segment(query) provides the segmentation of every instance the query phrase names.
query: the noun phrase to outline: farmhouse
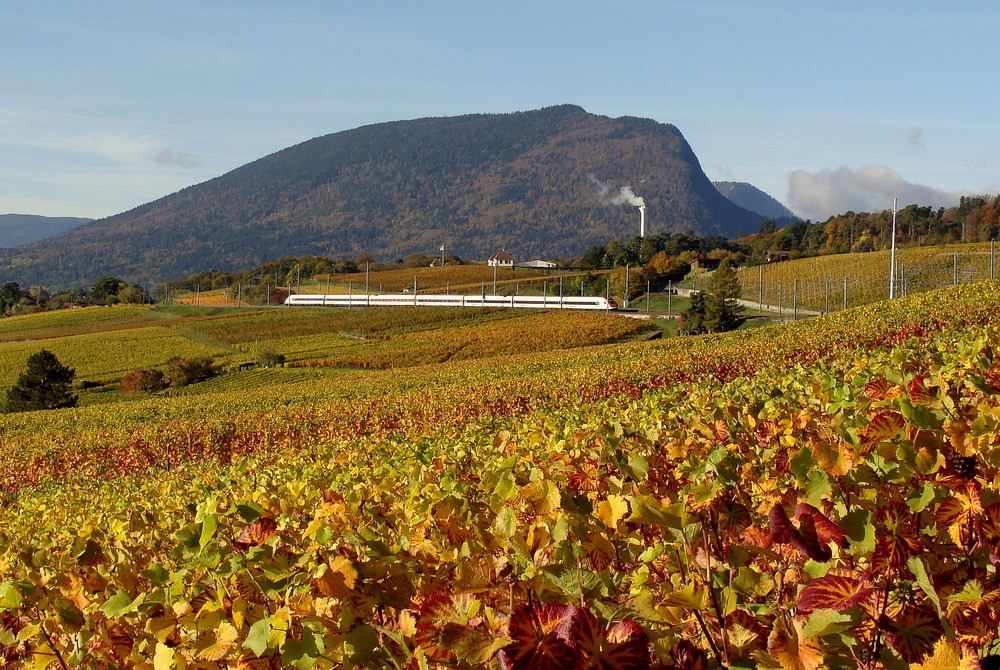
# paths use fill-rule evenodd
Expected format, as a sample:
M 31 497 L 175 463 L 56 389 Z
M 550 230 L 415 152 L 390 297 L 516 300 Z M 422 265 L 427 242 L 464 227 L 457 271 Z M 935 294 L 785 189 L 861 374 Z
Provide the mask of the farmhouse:
M 714 270 L 718 268 L 721 262 L 719 259 L 699 258 L 690 261 L 690 266 L 691 270 L 703 269 L 706 270 Z
M 514 266 L 514 260 L 512 255 L 504 249 L 502 249 L 490 256 L 487 262 L 488 266 L 493 266 L 511 268 Z

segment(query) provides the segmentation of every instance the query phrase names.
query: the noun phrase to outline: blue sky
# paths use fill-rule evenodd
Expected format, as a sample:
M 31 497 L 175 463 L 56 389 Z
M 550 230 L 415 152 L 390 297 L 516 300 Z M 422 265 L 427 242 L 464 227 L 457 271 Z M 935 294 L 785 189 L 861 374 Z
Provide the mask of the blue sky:
M 962 194 L 1000 191 L 1000 60 L 996 47 L 1000 5 L 992 2 L 799 2 L 635 0 L 627 3 L 578 1 L 328 1 L 198 0 L 89 1 L 3 0 L 0 17 L 0 213 L 102 217 L 130 209 L 310 138 L 373 123 L 433 116 L 520 111 L 573 102 L 598 115 L 647 117 L 679 127 L 712 180 L 748 181 L 814 221 L 835 213 L 890 208 L 893 199 L 935 206 L 951 204 Z

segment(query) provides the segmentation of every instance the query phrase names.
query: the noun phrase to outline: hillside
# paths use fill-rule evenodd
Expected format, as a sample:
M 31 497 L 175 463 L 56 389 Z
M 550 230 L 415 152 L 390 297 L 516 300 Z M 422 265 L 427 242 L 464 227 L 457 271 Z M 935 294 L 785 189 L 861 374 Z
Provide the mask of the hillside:
M 995 569 L 1000 495 L 998 488 L 999 283 L 979 282 L 781 326 L 719 335 L 553 351 L 536 350 L 401 369 L 342 368 L 334 374 L 281 378 L 297 368 L 240 372 L 199 396 L 153 397 L 108 406 L 3 415 L 0 446 L 0 659 L 10 668 L 71 667 L 531 668 L 546 650 L 560 653 L 559 668 L 819 668 L 979 667 L 999 642 Z M 238 314 L 206 314 L 189 329 L 234 349 L 255 347 L 257 333 L 282 333 L 276 350 L 307 357 L 309 345 L 366 322 L 351 312 L 272 310 Z M 554 325 L 542 315 L 463 313 L 451 332 L 478 348 L 487 334 L 509 342 L 545 343 Z M 408 329 L 416 312 L 385 310 L 381 317 L 406 316 L 365 343 L 342 336 L 341 347 L 415 346 L 434 324 Z M 30 339 L 68 314 L 5 318 L 3 328 Z M 118 309 L 91 309 L 76 319 L 81 329 L 110 314 L 136 325 L 142 318 Z M 579 324 L 563 322 L 556 330 L 566 336 Z
M 789 313 L 796 308 L 812 311 L 825 312 L 864 305 L 887 299 L 889 295 L 890 250 L 824 255 L 740 268 L 738 274 L 745 299 L 781 308 Z M 993 279 L 997 276 L 998 262 L 990 243 L 973 243 L 900 248 L 897 252 L 897 296 L 901 297 L 957 284 Z
M 790 210 L 773 197 L 750 184 L 743 182 L 722 181 L 713 183 L 717 190 L 728 199 L 743 208 L 776 222 L 781 226 L 785 222 L 789 222 L 797 218 Z
M 2 214 L 0 218 L 0 248 L 11 248 L 49 238 L 91 221 L 93 219 L 76 217 L 50 217 L 33 215 L 13 214 Z
M 0 280 L 59 286 L 86 285 L 105 274 L 150 284 L 208 269 L 243 269 L 280 256 L 318 254 L 340 257 L 366 253 L 387 261 L 414 252 L 435 253 L 443 243 L 451 254 L 482 260 L 503 246 L 520 259 L 576 256 L 595 244 L 636 235 L 639 227 L 637 207 L 602 204 L 595 179 L 607 185 L 612 195 L 628 185 L 647 203 L 647 230 L 651 233 L 688 230 L 730 238 L 759 229 L 762 219 L 722 198 L 702 171 L 696 157 L 678 129 L 646 118 L 593 116 L 577 106 L 565 105 L 535 111 L 498 115 L 481 114 L 376 124 L 313 139 L 263 158 L 217 178 L 112 217 L 96 221 L 52 239 L 0 253 Z

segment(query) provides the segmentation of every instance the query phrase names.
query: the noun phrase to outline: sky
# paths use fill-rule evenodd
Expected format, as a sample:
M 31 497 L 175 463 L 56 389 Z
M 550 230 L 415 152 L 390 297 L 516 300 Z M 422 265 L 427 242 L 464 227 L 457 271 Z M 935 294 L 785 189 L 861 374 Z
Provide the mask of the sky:
M 600 115 L 646 117 L 678 127 L 711 180 L 750 182 L 807 219 L 820 220 L 847 211 L 878 211 L 913 203 L 936 207 L 956 204 L 960 195 L 1000 192 L 1000 61 L 995 44 L 1000 18 L 1000 3 L 981 1 L 842 2 L 633 0 L 629 3 L 556 0 L 399 0 L 170 0 L 3 0 L 0 11 L 0 212 L 99 218 L 123 212 L 314 137 L 381 122 L 476 113 L 507 113 L 570 103 Z

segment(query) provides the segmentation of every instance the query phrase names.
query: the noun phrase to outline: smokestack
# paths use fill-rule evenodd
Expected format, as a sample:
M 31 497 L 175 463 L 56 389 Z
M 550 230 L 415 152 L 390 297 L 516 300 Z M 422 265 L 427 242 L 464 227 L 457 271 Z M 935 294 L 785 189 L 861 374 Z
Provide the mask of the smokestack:
M 638 207 L 640 212 L 640 237 L 645 237 L 645 219 L 646 205 L 641 203 Z

